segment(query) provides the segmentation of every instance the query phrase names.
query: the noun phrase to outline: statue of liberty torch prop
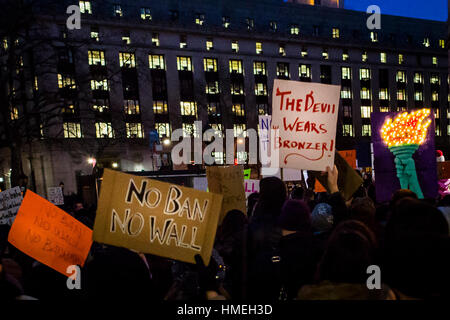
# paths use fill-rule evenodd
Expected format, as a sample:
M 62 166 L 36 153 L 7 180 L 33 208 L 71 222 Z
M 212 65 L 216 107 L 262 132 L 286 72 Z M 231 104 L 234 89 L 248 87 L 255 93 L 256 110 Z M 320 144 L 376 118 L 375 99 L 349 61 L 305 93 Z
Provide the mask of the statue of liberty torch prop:
M 423 109 L 410 113 L 404 112 L 393 119 L 387 119 L 383 125 L 381 131 L 381 136 L 384 142 L 395 157 L 395 162 L 397 174 L 402 189 L 408 189 L 416 193 L 419 198 L 424 198 L 423 193 L 419 184 L 414 159 L 411 157 L 425 140 L 428 128 L 431 123 L 431 119 L 424 120 L 430 115 L 430 109 Z

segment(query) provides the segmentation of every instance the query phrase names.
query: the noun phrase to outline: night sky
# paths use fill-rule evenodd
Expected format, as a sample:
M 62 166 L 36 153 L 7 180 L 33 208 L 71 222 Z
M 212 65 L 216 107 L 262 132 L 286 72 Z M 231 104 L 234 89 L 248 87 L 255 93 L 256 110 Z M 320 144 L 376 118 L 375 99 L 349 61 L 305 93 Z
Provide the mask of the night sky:
M 367 7 L 371 5 L 379 5 L 382 14 L 387 14 L 410 17 L 433 20 L 447 21 L 448 11 L 447 0 L 394 0 L 345 0 L 344 4 L 346 9 L 349 9 L 361 11 L 366 11 Z

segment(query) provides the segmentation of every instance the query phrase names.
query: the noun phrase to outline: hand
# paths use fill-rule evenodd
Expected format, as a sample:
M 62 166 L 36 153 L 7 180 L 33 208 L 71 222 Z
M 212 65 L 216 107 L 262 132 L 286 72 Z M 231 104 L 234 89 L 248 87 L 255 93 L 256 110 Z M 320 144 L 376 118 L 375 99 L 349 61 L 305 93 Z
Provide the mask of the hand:
M 339 191 L 338 186 L 338 182 L 337 184 L 338 178 L 338 171 L 336 165 L 334 165 L 332 170 L 331 168 L 327 166 L 327 183 L 331 194 L 332 194 Z

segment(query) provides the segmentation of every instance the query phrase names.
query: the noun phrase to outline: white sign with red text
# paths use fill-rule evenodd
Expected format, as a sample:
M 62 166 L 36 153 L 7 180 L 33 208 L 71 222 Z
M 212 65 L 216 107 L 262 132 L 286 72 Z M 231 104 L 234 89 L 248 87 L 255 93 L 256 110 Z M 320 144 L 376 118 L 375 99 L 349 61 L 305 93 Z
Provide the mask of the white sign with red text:
M 251 193 L 259 192 L 259 182 L 261 181 L 257 180 L 247 179 L 248 180 L 244 180 L 245 188 L 245 193 L 247 199 Z
M 274 79 L 272 110 L 272 130 L 276 132 L 274 138 L 271 142 L 273 148 L 279 151 L 280 158 L 279 167 L 284 168 L 325 171 L 327 166 L 333 167 L 334 162 L 336 130 L 340 93 L 340 86 Z

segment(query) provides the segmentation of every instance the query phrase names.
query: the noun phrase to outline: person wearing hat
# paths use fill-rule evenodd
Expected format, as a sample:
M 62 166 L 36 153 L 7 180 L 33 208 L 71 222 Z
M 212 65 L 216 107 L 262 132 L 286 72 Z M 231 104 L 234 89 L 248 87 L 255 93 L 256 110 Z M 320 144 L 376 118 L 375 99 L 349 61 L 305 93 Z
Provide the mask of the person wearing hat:
M 441 197 L 442 198 L 447 195 L 450 195 L 450 191 L 449 189 L 450 183 L 450 179 L 439 179 L 438 181 L 438 185 L 439 189 L 438 190 L 439 194 Z M 444 162 L 445 160 L 445 158 L 441 150 L 436 150 L 436 161 L 439 162 Z
M 309 207 L 304 201 L 296 200 L 287 200 L 282 207 L 281 213 L 278 219 L 278 224 L 282 232 L 282 237 L 279 244 L 281 279 L 282 286 L 280 292 L 289 300 L 294 299 L 298 291 L 303 285 L 312 283 L 317 263 L 320 257 L 320 253 L 312 232 L 311 223 L 311 217 Z

